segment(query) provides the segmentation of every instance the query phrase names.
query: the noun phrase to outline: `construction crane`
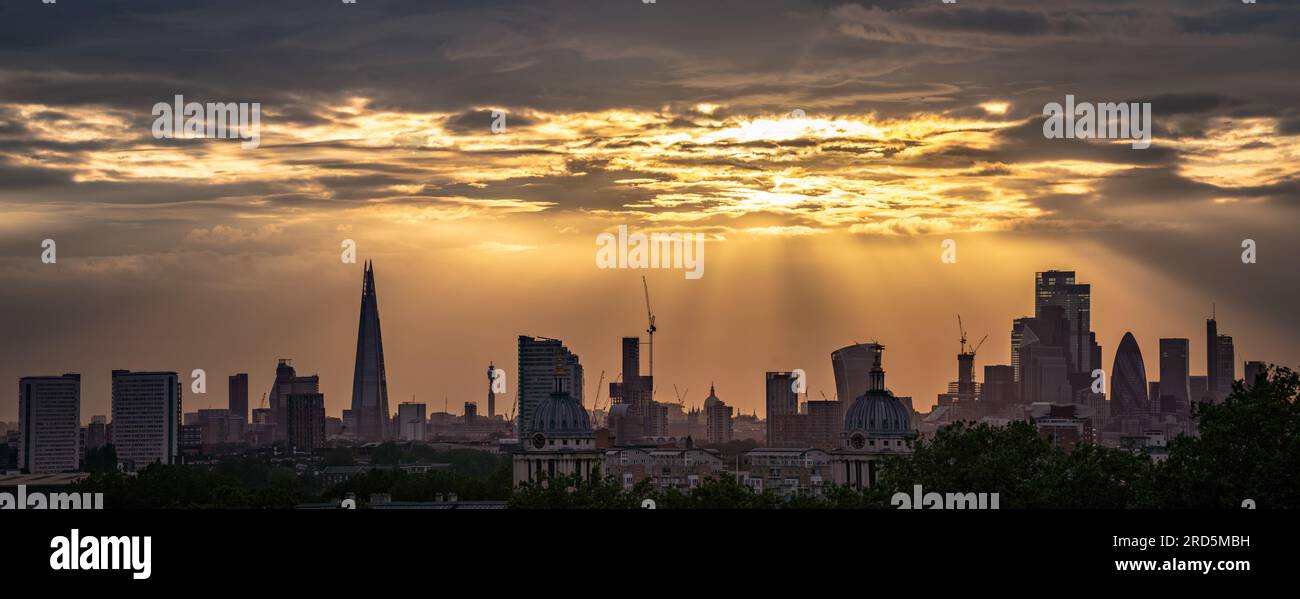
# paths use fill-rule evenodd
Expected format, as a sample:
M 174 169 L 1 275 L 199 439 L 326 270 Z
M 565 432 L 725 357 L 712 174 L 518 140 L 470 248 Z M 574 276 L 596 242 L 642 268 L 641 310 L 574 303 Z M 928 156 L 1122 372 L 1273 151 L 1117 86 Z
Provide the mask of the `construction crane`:
M 653 384 L 653 338 L 657 328 L 655 322 L 655 316 L 651 308 L 649 292 L 648 291 L 648 283 L 643 275 L 643 284 L 645 296 L 648 320 L 648 327 L 646 331 L 649 336 L 649 376 Z M 654 392 L 652 388 L 652 399 Z
M 678 400 L 678 404 L 684 406 L 684 398 L 689 394 L 689 388 L 687 388 L 685 392 L 681 392 L 677 389 L 677 385 L 674 383 L 674 390 Z
M 267 399 L 267 394 L 263 392 L 261 403 L 261 408 L 265 408 L 266 407 Z
M 598 388 L 596 400 L 593 402 L 593 406 L 592 408 L 593 412 L 599 409 L 600 392 L 604 389 L 602 384 L 602 388 Z M 620 373 L 612 383 L 618 383 L 622 378 L 622 373 Z M 604 371 L 602 371 L 601 379 L 603 383 Z
M 968 349 L 966 332 L 959 313 L 958 316 L 960 339 L 960 352 L 958 356 L 958 370 L 957 393 L 962 400 L 975 400 L 978 396 L 978 389 L 974 374 L 974 364 L 977 352 L 987 338 L 987 334 L 975 345 Z
M 987 338 L 987 334 L 981 339 L 979 343 L 973 346 L 969 352 L 966 351 L 967 341 L 966 333 L 959 313 L 958 315 L 961 349 L 961 353 L 969 353 L 974 356 Z
M 597 391 L 594 400 L 593 399 L 592 416 L 594 417 L 601 393 L 601 389 L 603 385 L 603 381 L 605 377 L 605 372 L 606 371 L 602 370 L 597 385 Z

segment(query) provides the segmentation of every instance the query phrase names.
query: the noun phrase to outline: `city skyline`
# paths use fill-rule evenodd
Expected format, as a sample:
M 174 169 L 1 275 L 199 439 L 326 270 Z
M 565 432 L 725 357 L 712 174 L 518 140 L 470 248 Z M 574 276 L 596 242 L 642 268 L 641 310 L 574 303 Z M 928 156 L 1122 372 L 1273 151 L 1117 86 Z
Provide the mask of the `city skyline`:
M 1165 367 L 1162 356 L 1163 342 L 1172 341 L 1188 341 L 1184 338 L 1172 338 L 1161 336 L 1152 346 L 1144 350 L 1142 342 L 1126 330 L 1124 334 L 1125 343 L 1131 342 L 1141 353 L 1141 359 L 1147 363 L 1144 374 L 1139 377 L 1144 385 L 1146 381 L 1156 382 L 1160 379 L 1155 374 Z M 787 381 L 778 385 L 782 389 L 788 385 L 790 372 L 765 370 L 760 372 L 755 370 L 754 375 L 761 376 L 765 379 L 761 386 L 763 393 L 756 402 L 738 403 L 736 397 L 724 391 L 723 396 L 726 400 L 728 406 L 736 410 L 737 414 L 741 414 L 755 412 L 763 418 L 767 418 L 768 389 L 772 387 L 769 380 L 774 374 L 784 377 L 779 381 Z M 362 315 L 359 327 L 362 332 L 358 334 L 357 341 L 358 345 L 365 345 L 367 336 L 363 333 L 371 318 L 377 328 L 378 322 L 376 299 L 377 293 L 370 262 L 366 260 L 363 266 L 363 290 L 361 302 L 361 311 Z M 279 358 L 280 363 L 275 376 L 270 377 L 277 384 L 269 385 L 272 391 L 269 395 L 268 405 L 273 411 L 286 409 L 282 398 L 277 409 L 276 393 L 280 388 L 280 380 L 288 377 L 284 384 L 288 384 L 289 379 L 296 381 L 301 380 L 310 382 L 310 389 L 304 388 L 302 392 L 314 392 L 321 388 L 327 386 L 322 384 L 319 370 L 309 377 L 295 377 L 293 366 L 286 364 L 286 360 L 292 360 L 292 358 Z M 798 398 L 800 402 L 822 399 L 821 393 L 830 392 L 826 394 L 826 398 L 852 401 L 856 398 L 839 398 L 835 392 L 834 380 L 820 380 L 830 379 L 832 374 L 829 364 L 825 365 L 809 364 L 806 370 L 810 372 L 823 371 L 821 378 L 810 376 L 811 381 L 808 385 L 806 396 L 801 394 Z M 210 388 L 203 399 L 208 400 L 201 406 L 192 403 L 197 396 L 190 391 L 190 387 L 185 376 L 185 371 L 177 370 L 184 400 L 182 407 L 186 413 L 194 412 L 201 409 L 221 408 L 228 404 L 229 399 L 213 404 L 211 396 L 228 397 L 225 388 Z M 1107 373 L 1106 398 L 1109 402 L 1115 399 L 1114 388 L 1115 374 L 1112 370 L 1112 364 L 1119 349 L 1125 345 L 1117 343 L 1115 347 L 1108 349 L 1106 345 L 1102 344 L 1103 364 L 1096 366 Z M 891 391 L 895 391 L 897 395 L 910 397 L 914 408 L 919 412 L 925 412 L 935 404 L 935 400 L 929 399 L 934 396 L 928 389 L 918 392 L 907 389 L 900 389 L 891 387 Z M 984 381 L 981 374 L 984 366 L 1005 365 L 1010 366 L 1012 362 L 1009 351 L 1004 361 L 997 356 L 990 356 L 988 350 L 979 352 L 983 359 L 977 358 L 975 371 L 977 380 L 981 385 Z M 605 356 L 597 356 L 597 361 L 604 361 L 613 360 L 621 363 L 623 368 L 629 364 L 627 360 L 628 342 L 635 337 L 620 337 L 618 340 L 623 354 L 618 354 L 616 358 Z M 947 356 L 949 359 L 947 364 L 934 364 L 933 369 L 940 372 L 939 379 L 949 375 L 945 371 L 945 367 L 950 367 L 953 372 L 949 379 L 955 379 L 957 367 L 956 352 L 948 352 Z M 353 402 L 338 407 L 338 401 L 331 403 L 327 400 L 325 404 L 327 415 L 335 417 L 341 415 L 344 410 L 353 409 Z M 554 342 L 561 352 L 567 353 L 573 349 L 567 346 L 563 337 L 557 338 L 539 337 L 534 341 L 540 341 L 543 345 Z M 1250 361 L 1260 361 L 1286 366 L 1286 363 L 1272 360 L 1264 356 L 1264 360 L 1259 360 L 1260 356 L 1242 360 L 1243 366 L 1239 368 L 1235 361 L 1232 365 L 1239 380 L 1244 372 L 1244 362 Z M 466 397 L 455 400 L 447 399 L 447 405 L 461 408 L 462 412 L 467 404 L 471 402 L 476 404 L 480 403 L 480 397 Z M 255 371 L 248 373 L 243 372 L 219 373 L 213 380 L 230 379 L 247 374 L 251 380 L 258 380 L 258 376 Z M 82 394 L 81 413 L 82 424 L 88 423 L 92 417 L 103 414 L 95 411 L 87 411 L 84 405 L 84 394 Z M 731 377 L 715 377 L 709 381 L 710 393 L 714 392 L 715 385 L 719 380 L 728 385 L 735 376 Z M 1156 403 L 1156 397 L 1148 397 L 1146 388 L 1142 388 L 1131 392 L 1140 393 L 1145 400 L 1145 405 L 1150 405 Z M 430 413 L 441 412 L 435 401 L 416 401 L 430 407 Z M 93 373 L 77 372 L 73 370 L 66 371 L 79 374 L 82 380 L 87 382 L 94 378 Z M 703 408 L 704 400 L 686 402 L 687 408 Z M 518 396 L 512 391 L 507 394 L 508 405 L 514 406 L 514 402 L 518 401 Z M 548 392 L 549 376 L 546 381 L 538 381 L 541 386 L 539 392 L 543 395 Z M 1209 378 L 1208 373 L 1201 373 L 1190 367 L 1188 373 L 1192 377 L 1199 376 Z M 656 394 L 655 401 L 666 402 L 674 402 L 676 398 L 663 396 Z M 582 393 L 578 393 L 577 397 L 587 409 L 591 410 L 593 406 L 590 402 L 583 400 Z M 639 352 L 639 348 L 634 345 L 631 350 L 632 364 L 636 364 L 636 356 Z M 843 347 L 827 353 L 826 359 L 828 363 L 833 361 L 832 354 L 849 347 Z M 56 376 L 47 374 L 29 373 L 23 375 L 23 378 L 46 376 Z M 580 366 L 577 370 L 577 380 L 582 380 L 582 371 L 588 367 Z M 357 367 L 360 368 L 361 352 L 359 347 L 355 358 L 358 362 Z M 574 360 L 578 360 L 585 353 L 579 352 L 569 357 Z M 605 380 L 611 380 L 617 375 L 621 375 L 621 370 L 610 374 Z M 524 338 L 533 339 L 530 335 L 520 335 L 521 353 Z M 1207 326 L 1211 327 L 1211 331 L 1216 331 L 1211 319 L 1206 319 Z M 390 417 L 399 414 L 395 406 L 390 411 Z M 941 393 L 947 389 L 946 383 L 944 388 L 935 390 L 934 393 Z M 605 410 L 609 408 L 608 398 L 603 405 Z M 892 365 L 887 359 L 884 364 L 887 369 Z M 154 372 L 172 372 L 157 368 Z M 512 363 L 508 358 L 499 361 L 505 363 Z M 1188 343 L 1188 347 L 1195 348 L 1196 343 Z M 888 346 L 896 346 L 900 343 L 882 344 Z M 1043 273 L 1039 272 L 1035 274 L 1040 280 Z M 477 381 L 481 388 L 483 382 L 480 377 Z M 479 411 L 485 411 L 487 406 L 480 406 Z M 521 418 L 521 414 L 516 411 L 515 418 Z M 586 354 L 590 356 L 598 354 L 598 351 Z M 521 371 L 516 368 L 509 372 L 516 373 Z M 656 390 L 662 389 L 660 385 L 656 383 Z M 640 378 L 648 378 L 645 374 L 640 374 Z M 342 384 L 338 381 L 333 381 L 333 385 Z M 1232 339 L 1232 335 L 1224 336 L 1218 336 Z M 503 417 L 508 416 L 510 412 L 504 412 Z M 1211 316 L 1217 316 L 1217 313 L 1212 311 Z M 214 373 L 205 373 L 210 378 Z M 1121 411 L 1129 411 L 1129 408 L 1122 408 Z M 865 380 L 858 383 L 865 386 Z M 881 340 L 873 338 L 873 343 Z M 1054 270 L 1048 272 L 1057 273 L 1061 272 Z M 378 341 L 371 339 L 372 344 Z M 254 409 L 257 405 L 250 404 Z M 356 383 L 351 383 L 354 389 Z M 288 374 L 284 374 L 286 367 Z M 288 394 L 288 390 L 281 392 Z M 1003 335 L 1009 338 L 1011 335 Z M 353 372 L 361 372 L 359 369 Z M 585 384 L 591 384 L 588 380 Z M 364 435 L 363 438 L 371 438 Z M 389 426 L 391 422 L 384 425 Z
M 177 2 L 5 3 L 0 21 L 0 140 L 0 312 L 4 317 L 0 380 L 81 371 L 84 416 L 108 413 L 108 372 L 117 368 L 208 372 L 208 394 L 184 398 L 194 408 L 223 406 L 226 375 L 249 372 L 250 409 L 272 382 L 276 358 L 289 357 L 305 372 L 317 372 L 330 415 L 350 405 L 356 345 L 356 284 L 369 260 L 380 268 L 388 406 L 414 397 L 433 408 L 484 399 L 482 367 L 491 362 L 513 375 L 519 334 L 559 338 L 583 359 L 588 384 L 619 371 L 619 339 L 646 331 L 643 274 L 658 316 L 653 372 L 662 402 L 676 383 L 699 406 L 711 381 L 737 414 L 763 408 L 765 372 L 806 371 L 812 400 L 835 389 L 828 355 L 838 348 L 875 339 L 889 346 L 889 383 L 923 410 L 956 376 L 957 313 L 974 339 L 989 335 L 974 367 L 1008 363 L 1010 322 L 1035 314 L 1032 272 L 1070 268 L 1092 287 L 1091 323 L 1107 369 L 1121 338 L 1131 330 L 1150 363 L 1161 338 L 1188 338 L 1193 375 L 1208 361 L 1200 329 L 1216 305 L 1221 328 L 1235 339 L 1235 359 L 1300 364 L 1296 223 L 1300 221 L 1300 81 L 1293 77 L 1300 6 L 1272 2 L 1073 0 L 990 0 L 947 4 L 932 0 L 720 0 L 709 2 L 356 2 Z M 1149 105 L 1150 148 L 1137 149 L 1127 140 L 1051 138 L 1046 109 L 1068 101 Z M 699 269 L 639 270 L 599 267 L 600 238 L 625 228 L 634 234 L 691 234 Z M 256 139 L 187 134 L 183 101 L 209 116 L 256 117 Z M 17 400 L 0 400 L 0 420 L 16 417 Z M 357 262 L 339 261 L 349 246 Z

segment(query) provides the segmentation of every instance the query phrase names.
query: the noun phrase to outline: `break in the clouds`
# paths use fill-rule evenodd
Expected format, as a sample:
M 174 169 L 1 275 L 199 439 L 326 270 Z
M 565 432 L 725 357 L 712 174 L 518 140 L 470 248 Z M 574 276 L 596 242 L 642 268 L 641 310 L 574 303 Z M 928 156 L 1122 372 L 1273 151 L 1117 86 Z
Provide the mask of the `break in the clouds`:
M 69 267 L 107 280 L 151 269 L 223 289 L 292 272 L 289 260 L 328 256 L 343 235 L 369 238 L 392 257 L 432 249 L 494 255 L 535 255 L 621 224 L 704 232 L 718 244 L 745 236 L 782 244 L 784 238 L 1003 234 L 1093 234 L 1133 240 L 1159 233 L 1170 252 L 1143 252 L 1151 269 L 1173 271 L 1179 252 L 1237 225 L 1260 238 L 1295 225 L 1300 202 L 1300 79 L 1295 78 L 1300 6 L 1285 2 L 1063 0 L 816 2 L 790 0 L 442 2 L 387 0 L 336 2 L 62 0 L 55 4 L 6 2 L 0 11 L 0 270 L 10 280 L 31 282 L 32 241 L 58 236 Z M 1041 107 L 1070 95 L 1094 102 L 1152 102 L 1153 147 L 1138 152 L 1125 143 L 1043 139 Z M 178 94 L 199 102 L 260 102 L 262 146 L 252 151 L 227 140 L 154 139 L 149 108 Z M 22 311 L 40 300 L 10 291 L 2 305 Z M 446 234 L 405 241 L 412 227 L 446 227 Z M 1294 237 L 1279 235 L 1268 251 L 1295 254 Z M 212 265 L 212 256 L 243 273 L 240 281 Z M 494 114 L 504 114 L 504 131 L 493 131 Z

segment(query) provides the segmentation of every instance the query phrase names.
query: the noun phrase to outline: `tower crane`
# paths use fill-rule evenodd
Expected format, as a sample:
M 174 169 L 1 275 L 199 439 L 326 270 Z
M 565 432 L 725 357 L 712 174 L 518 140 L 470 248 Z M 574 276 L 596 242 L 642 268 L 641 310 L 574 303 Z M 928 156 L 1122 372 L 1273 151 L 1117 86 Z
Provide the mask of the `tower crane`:
M 976 345 L 972 346 L 969 352 L 966 351 L 967 341 L 967 336 L 959 313 L 958 316 L 960 337 L 961 353 L 970 353 L 973 357 L 988 337 L 987 333 Z
M 653 349 L 653 338 L 657 328 L 655 322 L 655 316 L 651 308 L 649 292 L 648 291 L 648 283 L 645 276 L 643 276 L 643 286 L 645 294 L 648 322 L 648 327 L 646 331 L 649 336 L 649 376 L 653 384 L 653 360 L 654 356 Z M 654 391 L 652 388 L 652 398 Z

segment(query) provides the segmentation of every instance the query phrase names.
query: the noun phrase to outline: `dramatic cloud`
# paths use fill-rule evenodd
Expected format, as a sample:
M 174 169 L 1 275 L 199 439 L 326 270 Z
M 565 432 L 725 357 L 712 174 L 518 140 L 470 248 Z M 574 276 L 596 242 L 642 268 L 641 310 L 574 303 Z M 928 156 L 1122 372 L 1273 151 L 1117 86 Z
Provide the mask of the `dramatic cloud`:
M 0 5 L 0 214 L 0 309 L 16 321 L 0 356 L 0 381 L 38 370 L 105 369 L 102 339 L 127 333 L 120 319 L 159 315 L 116 367 L 178 355 L 241 370 L 261 369 L 280 352 L 308 357 L 304 345 L 339 346 L 357 277 L 336 268 L 340 240 L 354 237 L 378 264 L 386 323 L 433 316 L 410 293 L 448 298 L 428 336 L 496 336 L 459 353 L 418 338 L 392 353 L 395 392 L 477 398 L 479 380 L 437 381 L 415 365 L 432 357 L 502 362 L 513 334 L 528 332 L 592 340 L 591 370 L 610 364 L 614 332 L 635 334 L 634 309 L 595 323 L 560 315 L 592 289 L 591 238 L 616 226 L 706 233 L 711 256 L 745 274 L 734 279 L 710 263 L 708 278 L 734 284 L 699 301 L 728 306 L 764 297 L 763 312 L 724 311 L 712 322 L 680 305 L 679 319 L 697 324 L 696 350 L 714 352 L 752 316 L 786 323 L 730 362 L 742 409 L 755 404 L 755 372 L 817 361 L 849 337 L 784 343 L 802 327 L 823 327 L 788 314 L 826 313 L 837 285 L 809 282 L 799 292 L 779 289 L 785 280 L 826 281 L 845 276 L 896 282 L 897 305 L 901 317 L 945 322 L 956 306 L 904 298 L 932 292 L 889 264 L 867 263 L 893 275 L 838 270 L 866 252 L 928 260 L 942 237 L 966 239 L 990 252 L 961 263 L 983 275 L 951 283 L 974 296 L 996 282 L 1027 280 L 1035 269 L 1093 266 L 1083 278 L 1117 287 L 1150 284 L 1179 297 L 1179 309 L 1235 301 L 1260 350 L 1284 362 L 1300 359 L 1283 341 L 1296 334 L 1294 267 L 1279 264 L 1300 249 L 1294 234 L 1300 202 L 1300 79 L 1295 78 L 1300 6 L 1212 1 L 1004 0 L 989 2 L 732 0 L 648 3 L 587 0 L 410 2 L 104 0 Z M 1045 139 L 1042 106 L 1069 96 L 1092 102 L 1151 102 L 1153 146 L 1137 151 L 1125 140 Z M 193 102 L 259 102 L 261 147 L 247 150 L 231 139 L 154 139 L 152 106 L 180 95 Z M 950 350 L 891 342 L 913 361 L 895 381 L 923 407 L 946 381 Z M 1261 240 L 1260 277 L 1218 279 L 1186 264 L 1193 256 L 1230 260 L 1244 237 Z M 346 353 L 320 351 L 332 413 L 347 401 Z M 193 332 L 200 314 L 222 323 L 203 351 L 167 337 L 177 327 Z M 59 265 L 43 271 L 34 251 L 45 237 L 59 240 Z M 704 367 L 683 359 L 676 374 L 703 387 Z M 991 331 L 1013 316 L 987 307 Z M 69 345 L 85 342 L 83 358 L 60 360 Z M 538 277 L 555 297 L 531 300 Z M 855 321 L 866 338 L 887 324 Z M 312 332 L 308 318 L 343 324 Z M 993 295 L 1019 299 L 1018 288 Z

